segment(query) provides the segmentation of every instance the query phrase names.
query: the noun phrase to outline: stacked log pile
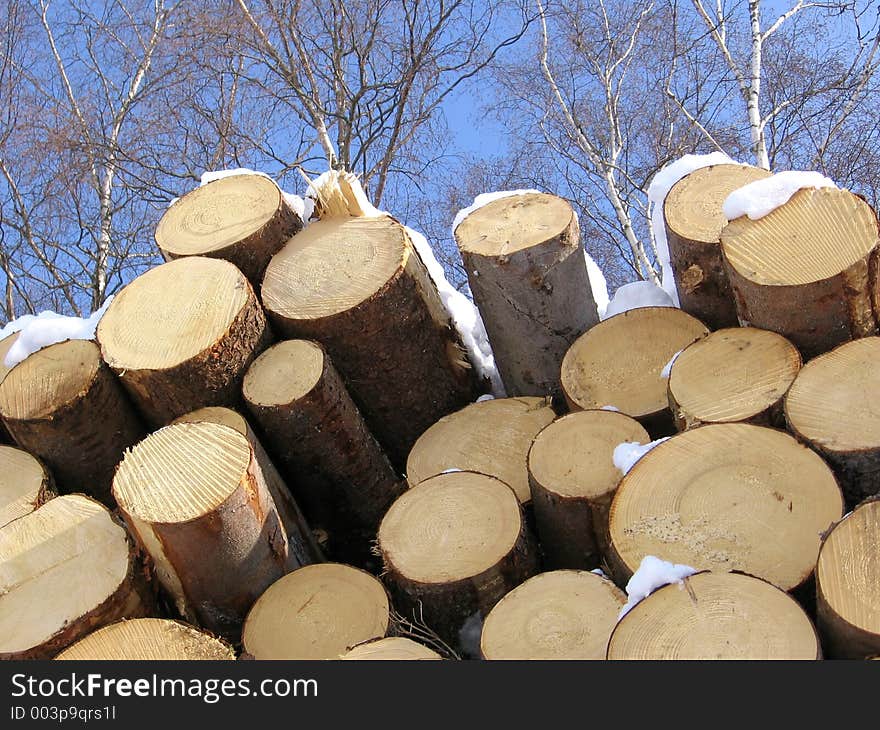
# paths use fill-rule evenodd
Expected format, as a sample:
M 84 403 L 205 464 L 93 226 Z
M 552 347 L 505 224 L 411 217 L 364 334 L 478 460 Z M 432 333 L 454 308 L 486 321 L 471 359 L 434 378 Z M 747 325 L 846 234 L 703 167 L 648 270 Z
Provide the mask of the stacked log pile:
M 303 221 L 272 180 L 258 175 L 236 175 L 205 185 L 171 205 L 155 233 L 166 262 L 128 283 L 108 306 L 94 339 L 58 342 L 3 366 L 17 332 L 0 341 L 0 658 L 119 659 L 389 659 L 867 658 L 880 652 L 880 411 L 871 395 L 880 385 L 878 227 L 871 207 L 844 189 L 801 189 L 762 218 L 724 216 L 727 194 L 768 174 L 743 165 L 717 165 L 692 172 L 673 186 L 662 208 L 681 307 L 637 306 L 600 321 L 573 206 L 554 195 L 524 192 L 498 197 L 460 220 L 454 233 L 506 393 L 486 394 L 490 380 L 426 253 L 402 223 L 370 206 L 352 176 L 332 172 L 314 184 L 317 221 Z

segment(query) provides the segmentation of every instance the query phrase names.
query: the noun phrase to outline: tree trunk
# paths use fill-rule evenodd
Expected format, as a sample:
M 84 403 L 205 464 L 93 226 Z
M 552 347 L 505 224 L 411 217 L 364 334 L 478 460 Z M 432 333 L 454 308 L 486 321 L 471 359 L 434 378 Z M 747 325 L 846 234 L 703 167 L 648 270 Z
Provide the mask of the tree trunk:
M 111 489 L 114 470 L 124 451 L 143 437 L 144 429 L 114 375 L 101 359 L 99 349 L 93 341 L 71 340 L 49 346 L 34 353 L 13 368 L 0 385 L 0 414 L 17 445 L 46 462 L 61 492 L 86 492 L 110 506 L 114 506 Z
M 139 410 L 154 427 L 161 426 L 186 413 L 210 405 L 235 406 L 241 402 L 240 389 L 245 370 L 256 355 L 269 344 L 271 337 L 263 312 L 251 286 L 239 270 L 228 262 L 199 257 L 187 257 L 155 268 L 138 277 L 118 294 L 99 323 L 97 335 L 104 358 L 115 371 Z
M 501 198 L 471 213 L 455 228 L 455 237 L 468 277 L 469 284 L 489 336 L 497 365 L 508 395 L 548 396 L 559 392 L 559 363 L 575 339 L 598 322 L 598 314 L 581 248 L 578 221 L 570 203 L 549 194 L 528 194 Z
M 50 659 L 61 650 L 95 629 L 120 619 L 146 615 L 151 605 L 130 542 L 124 529 L 102 504 L 82 495 L 66 495 L 51 500 L 38 509 L 4 526 L 0 533 L 0 659 Z
M 786 204 L 754 222 L 745 215 L 731 222 L 721 231 L 722 248 L 725 264 L 736 300 L 740 323 L 774 331 L 790 339 L 807 360 L 844 342 L 876 333 L 880 298 L 877 279 L 877 258 L 878 230 L 877 219 L 869 205 L 849 191 L 825 188 L 799 190 Z
M 242 174 L 219 179 L 189 192 L 169 207 L 158 224 L 155 235 L 156 241 L 166 260 L 195 255 L 227 260 L 238 267 L 254 287 L 258 287 L 271 257 L 283 247 L 292 236 L 302 229 L 303 223 L 299 216 L 287 203 L 277 185 L 264 175 Z
M 880 501 L 873 499 L 860 505 L 833 528 L 825 538 L 820 551 L 816 571 L 817 609 L 818 626 L 829 658 L 865 659 L 880 654 L 880 617 L 876 608 L 880 603 L 880 539 Z
M 397 466 L 402 468 L 409 450 L 419 435 L 438 419 L 472 401 L 478 393 L 477 378 L 426 269 L 414 250 L 403 227 L 389 216 L 333 218 L 312 223 L 275 256 L 266 271 L 262 289 L 263 302 L 274 325 L 284 337 L 313 339 L 322 342 L 374 434 Z
M 19 518 L 31 513 L 55 496 L 50 475 L 38 460 L 26 452 L 13 447 L 0 445 L 0 528 Z
M 497 479 L 472 472 L 456 472 L 431 478 L 412 488 L 395 502 L 383 520 L 379 531 L 378 542 L 395 605 L 404 616 L 424 623 L 451 646 L 463 647 L 462 629 L 469 620 L 482 619 L 506 593 L 538 571 L 534 541 L 524 522 L 518 500 L 510 488 Z
M 247 438 L 227 426 L 205 422 L 176 424 L 156 431 L 124 455 L 114 480 L 114 493 L 127 523 L 152 559 L 159 580 L 182 616 L 187 620 L 237 642 L 243 619 L 260 593 L 285 573 L 288 562 L 288 540 L 266 484 L 265 472 Z
M 671 263 L 682 309 L 706 324 L 712 330 L 738 326 L 735 301 L 723 263 L 720 240 L 721 231 L 727 222 L 722 211 L 722 206 L 726 197 L 737 188 L 770 175 L 766 170 L 745 165 L 723 164 L 699 169 L 686 176 L 673 186 L 666 197 L 663 211 Z
M 528 455 L 529 479 L 536 522 L 545 565 L 549 569 L 567 568 L 588 570 L 601 566 L 607 551 L 608 514 L 612 500 L 622 476 L 612 461 L 615 446 L 625 442 L 646 443 L 650 441 L 649 433 L 636 421 L 622 414 L 608 411 L 591 410 L 572 413 L 547 426 L 535 438 Z
M 668 381 L 669 404 L 678 430 L 682 431 L 709 423 L 742 422 L 784 428 L 783 398 L 800 370 L 802 362 L 799 351 L 785 338 L 772 332 L 750 327 L 719 330 L 687 347 L 676 359 L 671 369 Z
M 260 427 L 314 526 L 325 529 L 329 537 L 328 551 L 336 559 L 365 567 L 376 560 L 371 550 L 381 518 L 405 487 L 369 430 L 322 346 L 306 340 L 288 340 L 273 346 L 254 361 L 243 380 L 243 395 L 247 407 Z

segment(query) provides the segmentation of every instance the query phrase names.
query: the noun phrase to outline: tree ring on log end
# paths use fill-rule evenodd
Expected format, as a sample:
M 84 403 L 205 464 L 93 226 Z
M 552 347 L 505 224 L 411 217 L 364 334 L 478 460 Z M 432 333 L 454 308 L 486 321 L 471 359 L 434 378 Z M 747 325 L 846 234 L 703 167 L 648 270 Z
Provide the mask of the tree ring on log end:
M 384 638 L 369 640 L 354 647 L 340 657 L 344 660 L 442 660 L 441 655 L 427 647 L 406 637 L 388 637 Z
M 319 383 L 325 367 L 325 356 L 322 347 L 314 342 L 306 340 L 287 340 L 275 344 L 254 360 L 246 374 L 243 383 L 243 394 L 247 402 L 258 406 L 269 407 L 294 403 L 307 394 Z

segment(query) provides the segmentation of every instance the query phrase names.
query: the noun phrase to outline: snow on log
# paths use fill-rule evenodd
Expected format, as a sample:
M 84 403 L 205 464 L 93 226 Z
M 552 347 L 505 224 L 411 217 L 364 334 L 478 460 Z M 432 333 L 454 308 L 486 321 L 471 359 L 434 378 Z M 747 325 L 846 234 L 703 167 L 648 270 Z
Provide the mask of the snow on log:
M 69 340 L 38 350 L 12 368 L 0 384 L 0 415 L 18 445 L 44 462 L 50 470 L 61 492 L 85 492 L 112 507 L 111 485 L 114 471 L 125 449 L 137 442 L 144 434 L 143 427 L 113 373 L 103 362 L 97 344 L 87 340 Z
M 455 237 L 467 274 L 470 287 L 488 333 L 497 366 L 508 395 L 547 396 L 559 391 L 559 365 L 566 351 L 574 340 L 598 321 L 597 306 L 592 292 L 585 259 L 581 251 L 578 220 L 570 204 L 557 196 L 540 193 L 531 193 L 498 199 L 469 214 L 455 229 Z
M 675 307 L 674 301 L 664 289 L 650 281 L 636 281 L 621 286 L 615 291 L 614 295 L 607 305 L 601 317 L 603 320 L 626 311 L 643 307 Z
M 33 512 L 54 496 L 52 479 L 45 467 L 34 457 L 26 452 L 12 446 L 0 445 L 0 528 L 17 519 Z
M 444 658 L 435 651 L 411 639 L 404 637 L 389 637 L 378 639 L 372 639 L 357 645 L 338 658 L 345 660 L 440 660 Z
M 200 407 L 215 405 L 234 406 L 240 402 L 241 381 L 250 362 L 270 343 L 271 335 L 257 297 L 244 275 L 230 262 L 194 256 L 163 264 L 139 276 L 117 295 L 98 326 L 97 335 L 104 359 L 115 371 L 140 412 L 155 428 Z

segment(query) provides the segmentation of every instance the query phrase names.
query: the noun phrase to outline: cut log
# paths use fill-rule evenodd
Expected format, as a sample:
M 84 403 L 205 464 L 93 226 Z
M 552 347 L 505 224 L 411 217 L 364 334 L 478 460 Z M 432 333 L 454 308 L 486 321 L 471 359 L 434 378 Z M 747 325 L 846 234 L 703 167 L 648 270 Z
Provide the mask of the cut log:
M 359 644 L 344 654 L 340 658 L 344 660 L 442 660 L 442 656 L 431 649 L 410 639 L 403 637 L 386 637 L 388 638 L 375 639 Z
M 537 569 L 534 541 L 525 525 L 518 499 L 509 487 L 494 477 L 463 471 L 433 477 L 412 488 L 396 501 L 383 519 L 377 538 L 395 606 L 407 618 L 414 618 L 425 624 L 450 645 L 461 647 L 460 631 L 468 619 L 475 615 L 484 617 L 507 592 L 534 574 Z
M 101 359 L 100 351 L 93 341 L 69 340 L 39 350 L 12 368 L 0 385 L 0 414 L 17 445 L 41 459 L 48 466 L 61 492 L 86 492 L 110 506 L 114 505 L 110 490 L 114 471 L 125 449 L 137 442 L 144 434 L 143 426 L 114 375 Z
M 417 437 L 438 419 L 472 401 L 478 393 L 477 379 L 434 285 L 401 224 L 388 216 L 323 219 L 308 226 L 275 255 L 266 271 L 262 287 L 262 298 L 274 326 L 284 337 L 318 340 L 325 346 L 374 434 L 400 468 Z
M 99 661 L 106 660 L 120 661 L 211 660 L 235 660 L 235 652 L 229 644 L 182 622 L 159 618 L 141 618 L 118 622 L 104 627 L 80 640 L 60 653 L 55 660 Z
M 156 241 L 166 260 L 195 255 L 223 259 L 235 264 L 255 287 L 259 286 L 269 261 L 303 225 L 299 215 L 289 206 L 277 185 L 270 178 L 255 174 L 240 174 L 219 179 L 189 192 L 170 206 L 160 220 L 155 233 Z
M 608 640 L 626 601 L 626 595 L 609 580 L 593 573 L 571 570 L 561 570 L 541 574 L 531 578 L 505 596 L 490 612 L 483 625 L 480 646 L 483 657 L 490 660 L 604 660 Z
M 528 455 L 529 480 L 537 529 L 545 565 L 550 568 L 594 569 L 602 563 L 608 544 L 608 510 L 622 475 L 612 461 L 615 447 L 623 442 L 647 443 L 652 439 L 637 421 L 620 413 L 598 410 L 573 412 L 549 425 L 535 438 Z
M 249 364 L 269 343 L 271 337 L 263 312 L 251 286 L 241 272 L 231 263 L 202 257 L 188 257 L 159 266 L 141 275 L 117 294 L 99 323 L 97 333 L 104 359 L 115 371 L 141 413 L 156 427 L 198 408 L 211 405 L 234 406 L 240 402 L 241 381 Z
M 559 392 L 559 368 L 563 357 L 574 340 L 599 321 L 581 246 L 577 216 L 568 202 L 554 195 L 530 193 L 499 199 L 471 213 L 455 229 L 454 234 L 467 274 L 470 287 L 489 336 L 498 369 L 508 395 L 547 396 Z
M 608 643 L 607 658 L 613 660 L 813 660 L 822 658 L 821 648 L 814 626 L 802 608 L 791 597 L 766 581 L 745 574 L 703 572 L 683 579 L 683 585 L 671 584 L 664 586 L 632 608 L 617 625 Z
M 720 242 L 721 231 L 728 222 L 722 211 L 724 200 L 733 191 L 754 181 L 771 175 L 770 171 L 746 165 L 722 164 L 699 169 L 685 176 L 671 188 L 665 199 L 663 212 L 671 264 L 682 309 L 698 319 L 714 330 L 738 325 L 736 305 L 724 265 Z
M 547 398 L 521 397 L 489 400 L 475 403 L 439 420 L 419 438 L 409 455 L 406 472 L 409 485 L 414 486 L 429 478 L 451 470 L 472 471 L 495 477 L 512 488 L 522 503 L 527 504 L 531 499 L 528 480 L 527 457 L 529 448 L 536 435 L 556 417 Z
M 715 424 L 680 433 L 648 452 L 623 478 L 611 506 L 609 521 L 610 543 L 609 559 L 618 585 L 624 585 L 648 554 L 700 570 L 739 570 L 764 579 L 805 599 L 819 550 L 820 534 L 842 516 L 843 498 L 832 472 L 819 456 L 782 431 L 748 424 Z
M 662 371 L 674 354 L 708 334 L 708 329 L 699 321 L 679 309 L 668 307 L 644 307 L 623 312 L 604 321 L 579 338 L 566 353 L 561 370 L 561 381 L 568 405 L 573 410 L 594 409 L 611 406 L 640 421 L 655 438 L 675 431 L 668 406 L 667 381 L 662 375 Z
M 668 390 L 669 404 L 678 430 L 682 431 L 709 423 L 745 422 L 784 428 L 783 399 L 801 367 L 802 361 L 797 348 L 782 336 L 770 331 L 749 327 L 719 330 L 687 347 L 675 360 L 670 371 Z
M 127 524 L 151 558 L 158 578 L 184 619 L 236 641 L 244 618 L 259 594 L 285 573 L 288 560 L 288 540 L 265 481 L 265 471 L 246 437 L 225 425 L 204 422 L 175 424 L 156 431 L 127 452 L 116 473 L 113 490 Z
M 33 512 L 54 496 L 52 480 L 48 472 L 38 460 L 26 452 L 10 446 L 0 445 L 0 528 L 17 519 Z
M 830 463 L 840 483 L 849 507 L 880 492 L 880 410 L 873 396 L 880 384 L 880 337 L 870 337 L 842 345 L 832 351 L 809 362 L 799 373 L 785 399 L 785 416 L 791 433 L 818 452 Z
M 290 340 L 276 344 L 257 358 L 248 370 L 243 383 L 243 395 L 247 407 L 261 428 L 312 524 L 326 531 L 329 537 L 328 552 L 337 559 L 362 565 L 371 557 L 371 548 L 382 516 L 405 487 L 369 430 L 322 346 L 306 340 Z
M 19 332 L 15 332 L 0 340 L 0 384 L 2 384 L 4 378 L 11 368 L 5 365 L 4 361 L 7 353 L 19 336 Z M 12 443 L 12 438 L 4 424 L 0 415 L 0 443 Z
M 242 415 L 230 408 L 214 406 L 200 409 L 175 419 L 174 423 L 193 423 L 204 422 L 220 424 L 230 427 L 247 438 L 254 452 L 257 463 L 260 464 L 267 487 L 277 510 L 288 539 L 288 571 L 315 562 L 322 562 L 324 557 L 306 520 L 293 496 L 262 446 L 256 434 Z
M 816 571 L 817 619 L 826 653 L 830 658 L 846 658 L 865 659 L 880 653 L 880 501 L 873 499 L 861 504 L 833 528 L 824 540 L 819 555 Z
M 255 659 L 309 660 L 338 658 L 350 648 L 369 639 L 385 637 L 390 625 L 390 606 L 385 588 L 377 578 L 354 567 L 336 563 L 322 563 L 294 571 L 273 584 L 256 602 L 247 617 L 242 638 L 244 651 Z
M 744 216 L 728 223 L 721 235 L 723 255 L 736 300 L 740 323 L 778 332 L 792 341 L 807 359 L 825 352 L 844 342 L 877 333 L 876 307 L 880 301 L 877 278 L 878 223 L 873 210 L 866 202 L 848 191 L 824 188 L 800 190 L 784 205 L 756 221 Z
M 28 515 L 23 516 L 0 529 L 0 659 L 50 659 L 67 646 L 97 628 L 120 619 L 145 615 L 149 604 L 138 575 L 131 544 L 124 529 L 100 503 L 82 495 L 66 495 L 51 500 Z

